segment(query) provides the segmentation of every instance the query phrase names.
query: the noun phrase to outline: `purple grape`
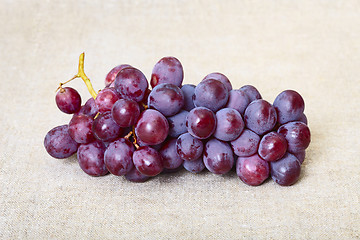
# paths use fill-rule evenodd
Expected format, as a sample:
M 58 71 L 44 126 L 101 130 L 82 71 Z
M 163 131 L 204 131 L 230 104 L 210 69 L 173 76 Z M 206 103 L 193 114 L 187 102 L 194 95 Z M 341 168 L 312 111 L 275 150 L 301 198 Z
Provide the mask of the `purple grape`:
M 184 98 L 183 93 L 180 88 L 175 85 L 166 83 L 162 83 L 164 84 L 158 84 L 150 93 L 148 99 L 148 107 L 153 108 L 154 108 L 160 112 L 165 116 L 170 116 L 174 115 L 180 111 L 184 104 Z
M 208 138 L 214 133 L 216 126 L 216 117 L 214 113 L 209 109 L 204 107 L 199 107 L 192 109 L 189 113 L 186 118 L 186 126 L 189 133 L 193 136 L 200 139 L 204 139 Z
M 286 90 L 282 92 L 276 97 L 276 98 L 273 104 L 277 112 L 278 117 L 278 121 L 281 125 L 282 124 L 292 121 L 298 120 L 302 116 L 305 106 L 304 101 L 300 94 L 295 91 L 291 90 Z
M 54 128 L 49 131 L 46 135 L 44 139 L 44 144 L 45 148 L 49 155 L 50 155 L 55 158 L 62 159 L 67 158 L 74 154 L 77 151 L 79 144 L 73 140 L 70 136 L 68 132 L 68 125 L 62 125 Z
M 78 115 L 74 115 L 69 124 L 69 133 L 70 135 L 76 142 L 84 144 L 85 143 L 89 143 L 95 140 L 92 130 L 93 118 L 89 116 L 80 114 Z
M 115 82 L 115 88 L 118 93 L 123 97 L 121 98 L 133 100 L 137 102 L 139 102 L 144 99 L 144 95 L 145 93 L 148 88 L 148 83 L 146 78 L 143 73 L 139 70 L 134 68 L 128 67 L 119 72 L 116 77 Z
M 140 183 L 147 181 L 147 180 L 151 178 L 148 176 L 146 176 L 142 174 L 134 167 L 125 175 L 125 177 L 128 181 Z
M 200 158 L 203 152 L 203 145 L 202 141 L 196 138 L 195 138 L 188 133 L 183 133 L 185 134 L 180 135 L 176 141 L 176 150 L 178 155 L 183 159 L 187 161 L 194 161 Z
M 253 86 L 251 85 L 246 85 L 242 87 L 239 89 L 245 92 L 245 93 L 248 97 L 250 101 L 250 102 L 260 99 L 262 99 L 262 97 L 258 90 Z
M 293 154 L 299 161 L 301 165 L 303 162 L 304 162 L 306 154 L 305 151 L 306 150 L 298 152 L 297 153 L 293 153 Z
M 220 140 L 225 141 L 230 141 L 234 140 L 239 137 L 244 128 L 244 123 L 242 118 L 239 112 L 234 109 L 228 108 L 223 108 L 216 113 L 216 129 L 214 133 L 214 137 Z
M 212 73 L 211 73 L 206 76 L 205 77 L 202 81 L 204 81 L 208 79 L 212 79 L 217 80 L 223 83 L 225 86 L 227 90 L 227 91 L 231 91 L 232 90 L 232 86 L 230 81 L 229 80 L 224 74 L 216 72 Z
M 95 119 L 93 123 L 92 130 L 93 133 L 96 138 L 104 142 L 109 142 L 114 140 L 119 137 L 122 134 L 123 130 L 119 125 L 115 123 L 115 122 L 112 118 L 111 112 L 106 112 L 102 114 L 101 114 Z
M 74 89 L 70 87 L 63 87 L 65 88 L 60 88 L 56 95 L 55 100 L 58 107 L 61 111 L 68 114 L 72 114 L 77 112 L 80 110 L 81 106 L 81 98 L 78 92 Z
M 194 105 L 197 107 L 205 107 L 215 112 L 226 105 L 227 101 L 228 101 L 229 93 L 227 89 L 223 83 L 217 80 L 212 79 L 208 79 L 201 82 L 196 86 L 193 98 Z
M 97 115 L 98 111 L 97 107 L 96 106 L 94 98 L 90 97 L 84 105 L 83 105 L 78 113 L 79 114 L 81 114 L 89 116 L 92 118 L 93 118 Z
M 186 123 L 186 118 L 189 112 L 185 111 L 186 110 L 181 110 L 180 112 L 173 116 L 167 118 L 169 125 L 169 136 L 172 137 L 176 138 L 182 134 L 187 132 Z
M 194 107 L 195 108 L 193 101 L 193 97 L 195 89 L 196 86 L 191 84 L 186 84 L 181 87 L 184 97 L 184 104 L 183 109 L 187 111 L 191 111 Z
M 289 186 L 295 183 L 299 178 L 301 170 L 301 165 L 298 159 L 293 155 L 289 153 L 286 153 L 283 157 L 283 158 L 277 161 L 273 162 L 270 163 L 271 173 L 272 179 L 277 183 L 280 185 L 285 186 Z
M 167 169 L 176 169 L 183 164 L 183 159 L 177 154 L 176 143 L 176 139 L 170 139 L 172 140 L 168 140 L 162 147 L 159 152 L 162 157 L 162 159 L 163 167 Z
M 165 57 L 161 59 L 155 64 L 155 65 L 152 71 L 151 81 L 151 85 L 153 88 L 159 84 L 166 83 L 174 84 L 175 85 L 179 87 L 181 86 L 183 79 L 183 68 L 179 60 L 174 57 Z
M 135 127 L 135 133 L 138 139 L 145 144 L 150 145 L 156 145 L 162 143 L 166 138 L 168 134 L 169 130 L 169 126 L 168 122 L 164 116 L 159 112 L 155 110 L 151 109 L 147 109 L 141 114 L 137 123 Z
M 235 154 L 240 157 L 247 157 L 252 155 L 256 153 L 258 149 L 258 146 L 260 141 L 260 137 L 255 133 L 250 130 L 246 129 L 244 129 L 244 130 L 238 138 L 232 141 L 231 140 L 231 145 Z
M 232 108 L 236 110 L 243 116 L 245 111 L 245 110 L 250 103 L 250 100 L 248 96 L 246 95 L 244 91 L 240 90 L 231 90 L 229 93 L 229 98 L 228 102 L 226 106 L 228 108 Z
M 242 181 L 247 184 L 253 186 L 257 186 L 264 182 L 269 176 L 270 169 L 269 167 L 269 163 L 261 159 L 259 155 L 256 154 L 249 157 L 239 157 L 236 164 L 236 170 L 237 174 Z
M 102 176 L 107 174 L 108 172 L 104 162 L 104 157 L 105 147 L 103 143 L 101 142 L 96 141 L 94 142 L 80 145 L 77 152 L 77 156 L 79 164 L 82 170 L 86 173 L 91 176 Z
M 205 169 L 205 164 L 204 166 L 203 160 L 204 159 L 200 158 L 193 161 L 184 161 L 183 163 L 183 167 L 188 171 L 194 173 L 199 173 Z
M 119 99 L 113 106 L 112 111 L 111 109 L 113 120 L 121 127 L 130 127 L 134 125 L 138 119 L 140 115 L 140 109 L 138 103 L 132 100 L 123 99 Z
M 306 115 L 304 113 L 295 121 L 299 121 L 305 123 L 307 125 L 308 125 L 308 121 Z
M 203 160 L 206 167 L 209 171 L 215 174 L 224 174 L 230 171 L 234 164 L 234 158 L 232 150 L 228 143 L 220 141 L 216 139 L 210 139 L 206 144 L 204 149 Z
M 126 174 L 134 167 L 132 159 L 132 156 L 135 149 L 132 143 L 128 140 L 124 138 L 120 138 L 120 139 L 110 143 L 105 152 L 104 156 L 104 160 L 106 167 L 109 171 L 111 173 L 117 176 L 121 176 Z
M 150 147 L 146 146 L 137 149 L 133 154 L 133 162 L 138 171 L 142 174 L 148 176 L 155 176 L 162 172 L 163 168 L 161 156 L 156 150 Z
M 105 79 L 105 86 L 107 87 L 114 83 L 116 77 L 119 72 L 125 68 L 129 67 L 133 67 L 127 64 L 121 64 L 123 65 L 119 65 L 113 68 L 107 75 Z
M 267 161 L 276 161 L 282 158 L 285 153 L 286 153 L 287 147 L 287 142 L 285 138 L 283 136 L 276 132 L 270 132 L 262 137 L 262 138 L 259 145 L 258 152 L 261 158 Z
M 278 129 L 278 133 L 280 134 L 287 140 L 288 144 L 288 152 L 293 153 L 295 153 L 303 151 L 309 146 L 311 140 L 311 136 L 310 131 L 306 124 L 296 121 L 298 122 L 290 122 L 283 125 Z
M 259 135 L 263 135 L 265 133 L 270 131 L 275 127 L 277 119 L 276 111 L 274 107 L 269 103 L 264 100 L 260 99 L 258 100 L 252 101 L 246 109 L 244 115 L 245 126 Z
M 120 97 L 114 88 L 105 88 L 99 92 L 95 100 L 95 103 L 97 108 L 100 113 L 105 113 L 103 112 L 111 111 L 112 108 L 116 101 L 117 102 L 120 98 Z

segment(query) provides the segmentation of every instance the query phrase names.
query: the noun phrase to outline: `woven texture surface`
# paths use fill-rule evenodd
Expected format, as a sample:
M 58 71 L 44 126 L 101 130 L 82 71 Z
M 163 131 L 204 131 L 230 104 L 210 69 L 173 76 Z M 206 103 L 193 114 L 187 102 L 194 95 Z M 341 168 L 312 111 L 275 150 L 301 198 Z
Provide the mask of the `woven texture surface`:
M 360 107 L 360 3 L 355 1 L 124 1 L 1 1 L 0 6 L 0 48 L 1 98 L 0 111 L 0 239 L 222 239 L 360 239 L 360 233 Z M 53 159 L 44 151 L 43 140 L 46 132 L 55 126 L 69 123 L 70 116 L 63 114 L 55 107 L 54 96 L 59 82 L 68 80 L 77 72 L 78 55 L 86 51 L 85 70 L 96 89 L 102 89 L 105 76 L 112 67 L 121 63 L 127 63 L 140 68 L 148 78 L 154 64 L 163 56 L 176 56 L 183 63 L 185 74 L 184 83 L 198 83 L 207 73 L 219 71 L 228 76 L 235 89 L 247 84 L 255 85 L 267 101 L 272 102 L 278 93 L 286 89 L 294 89 L 301 93 L 305 100 L 312 140 L 303 166 L 300 180 L 292 187 L 282 187 L 269 180 L 259 187 L 250 187 L 241 182 L 234 172 L 219 177 L 208 172 L 196 175 L 183 171 L 173 174 L 159 176 L 143 184 L 135 184 L 111 175 L 99 178 L 88 177 L 78 166 L 75 156 L 64 160 Z M 68 85 L 79 90 L 85 101 L 90 96 L 82 82 L 78 80 Z

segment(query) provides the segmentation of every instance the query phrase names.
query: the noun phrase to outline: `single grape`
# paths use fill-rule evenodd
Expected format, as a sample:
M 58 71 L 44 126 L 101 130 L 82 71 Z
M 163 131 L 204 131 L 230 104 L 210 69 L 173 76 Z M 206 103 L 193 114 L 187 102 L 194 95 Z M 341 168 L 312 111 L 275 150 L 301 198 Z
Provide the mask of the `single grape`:
M 74 115 L 69 124 L 69 133 L 70 135 L 76 142 L 84 144 L 85 143 L 89 143 L 95 140 L 92 130 L 93 118 L 89 116 L 81 114 L 77 114 L 79 115 Z
M 108 172 L 104 162 L 104 157 L 105 147 L 103 143 L 98 141 L 96 141 L 89 143 L 80 145 L 77 152 L 77 158 L 80 166 L 82 170 L 86 173 L 91 176 L 102 176 L 107 174 Z
M 109 142 L 114 140 L 119 137 L 122 134 L 123 130 L 119 125 L 115 123 L 115 122 L 112 118 L 111 112 L 106 112 L 104 113 L 99 115 L 94 121 L 92 127 L 92 131 L 95 137 L 100 140 L 104 142 Z
M 126 174 L 134 167 L 132 159 L 133 151 L 134 153 L 135 149 L 132 143 L 128 140 L 124 138 L 120 138 L 120 139 L 110 143 L 105 152 L 104 156 L 104 160 L 106 167 L 109 171 L 111 173 L 117 176 L 121 176 Z
M 203 162 L 203 160 L 200 156 L 200 158 L 195 160 L 196 161 L 184 161 L 183 163 L 183 167 L 188 171 L 194 173 L 199 173 L 205 169 L 205 166 Z
M 56 95 L 55 100 L 58 107 L 61 111 L 68 114 L 72 114 L 77 112 L 80 110 L 81 106 L 81 98 L 78 92 L 74 89 L 70 87 L 63 87 L 65 88 L 60 88 Z
M 308 121 L 306 116 L 304 113 L 297 119 L 295 120 L 298 121 L 305 123 L 307 125 L 308 125 Z
M 260 138 L 257 134 L 252 131 L 248 129 L 244 129 L 244 130 L 238 138 L 232 141 L 231 140 L 231 145 L 235 154 L 240 157 L 247 157 L 252 155 L 256 153 L 258 149 L 259 141 L 260 143 Z
M 169 136 L 172 137 L 176 138 L 182 134 L 187 132 L 186 123 L 186 118 L 189 112 L 185 111 L 186 110 L 181 110 L 180 112 L 173 116 L 167 118 L 169 125 Z
M 186 126 L 189 133 L 193 136 L 200 139 L 204 139 L 208 138 L 214 133 L 216 126 L 216 117 L 214 113 L 209 109 L 204 107 L 199 107 L 192 109 L 189 113 L 186 118 Z
M 137 149 L 133 154 L 133 162 L 138 171 L 142 174 L 148 176 L 155 176 L 162 172 L 163 168 L 161 156 L 156 150 L 150 147 L 146 146 Z
M 270 163 L 271 173 L 271 175 L 274 181 L 280 185 L 284 186 L 288 186 L 294 184 L 299 178 L 301 170 L 301 165 L 298 159 L 293 155 L 289 153 L 286 153 L 280 160 L 273 162 Z
M 236 170 L 237 174 L 242 181 L 247 184 L 253 186 L 257 186 L 264 182 L 269 176 L 270 171 L 269 164 L 269 163 L 260 158 L 261 157 L 257 154 L 247 157 L 239 157 L 236 164 Z
M 262 137 L 262 138 L 259 145 L 258 152 L 261 158 L 267 161 L 276 161 L 283 157 L 283 156 L 286 152 L 287 148 L 287 142 L 285 138 L 283 136 L 276 132 L 270 132 Z
M 193 97 L 195 89 L 196 86 L 191 84 L 186 84 L 181 87 L 184 97 L 184 104 L 183 109 L 187 111 L 189 111 L 195 108 L 193 101 Z
M 125 177 L 128 181 L 140 183 L 147 181 L 147 180 L 151 178 L 150 177 L 142 174 L 134 167 L 125 175 Z
M 224 174 L 230 171 L 234 164 L 234 158 L 232 150 L 228 143 L 220 141 L 216 139 L 210 139 L 206 144 L 204 149 L 203 158 L 204 163 L 207 169 L 211 172 L 215 174 Z
M 195 138 L 188 133 L 183 133 L 185 134 L 180 135 L 176 141 L 176 150 L 178 155 L 183 159 L 187 161 L 194 161 L 198 159 L 202 156 L 203 150 L 203 145 L 202 141 L 196 138 Z
M 225 86 L 227 90 L 227 91 L 231 91 L 232 90 L 232 86 L 230 81 L 229 80 L 224 74 L 216 72 L 212 73 L 211 73 L 206 76 L 205 77 L 202 81 L 204 81 L 208 79 L 214 79 L 219 81 L 223 83 Z
M 245 110 L 250 103 L 250 99 L 249 98 L 244 91 L 240 90 L 234 90 L 234 89 L 229 92 L 229 98 L 228 102 L 226 106 L 228 108 L 232 108 L 236 110 L 243 116 L 245 111 Z
M 139 70 L 134 68 L 128 67 L 119 72 L 116 77 L 115 82 L 115 88 L 118 93 L 123 97 L 121 98 L 133 100 L 137 102 L 140 102 L 144 97 L 145 93 L 148 88 L 148 83 L 146 78 L 143 73 Z
M 83 105 L 78 113 L 79 114 L 81 114 L 89 116 L 92 118 L 93 118 L 97 115 L 98 111 L 98 109 L 95 103 L 95 101 L 93 97 L 89 98 L 85 104 Z
M 99 112 L 102 113 L 109 111 L 111 111 L 112 108 L 116 101 L 117 102 L 120 98 L 120 96 L 119 95 L 114 88 L 105 88 L 99 92 L 95 100 L 95 103 L 97 107 Z
M 145 144 L 150 145 L 156 145 L 162 143 L 166 138 L 168 134 L 169 130 L 169 126 L 168 122 L 164 116 L 159 112 L 152 109 L 148 109 L 142 112 L 137 123 L 135 127 L 135 133 L 138 139 Z
M 151 81 L 151 85 L 153 88 L 159 84 L 166 83 L 174 84 L 175 85 L 179 87 L 181 87 L 181 86 L 183 79 L 183 68 L 179 60 L 174 57 L 165 57 L 161 59 L 155 64 L 155 65 L 152 71 Z
M 216 112 L 216 129 L 214 133 L 214 137 L 220 140 L 225 141 L 230 141 L 234 140 L 239 137 L 239 136 L 243 130 L 245 125 L 242 118 L 240 114 L 237 110 L 229 108 L 224 108 Z
M 162 157 L 162 164 L 164 168 L 169 169 L 176 169 L 183 164 L 183 159 L 177 154 L 176 143 L 176 139 L 170 139 L 163 145 L 159 152 Z
M 242 87 L 241 86 L 240 90 L 244 91 L 248 97 L 250 101 L 251 102 L 255 100 L 262 99 L 262 97 L 258 90 L 253 86 L 251 85 L 246 85 Z
M 296 122 L 290 122 L 283 125 L 278 129 L 278 133 L 280 134 L 287 140 L 288 144 L 288 152 L 292 153 L 296 153 L 302 151 L 304 151 L 309 145 L 311 140 L 311 136 L 310 131 L 306 124 L 298 121 Z
M 278 117 L 278 121 L 281 125 L 282 124 L 292 121 L 298 120 L 302 116 L 305 106 L 304 101 L 300 94 L 295 91 L 291 90 L 286 90 L 282 92 L 276 97 L 276 98 L 273 104 L 277 112 Z
M 153 89 L 149 95 L 148 100 L 148 107 L 153 108 L 154 108 L 160 112 L 165 116 L 170 116 L 174 115 L 180 111 L 180 110 L 184 105 L 184 98 L 183 93 L 180 88 L 175 85 L 166 83 L 161 83 L 163 84 L 159 84 L 154 88 Z
M 121 70 L 128 67 L 133 67 L 127 64 L 122 64 L 120 65 L 119 65 L 113 68 L 107 75 L 105 79 L 105 86 L 108 87 L 114 82 L 117 75 Z
M 140 108 L 138 103 L 132 100 L 123 99 L 119 99 L 113 106 L 111 111 L 113 120 L 121 127 L 129 127 L 134 126 L 140 115 Z
M 226 105 L 227 101 L 228 101 L 229 93 L 227 89 L 223 83 L 217 80 L 212 79 L 208 79 L 201 82 L 196 86 L 193 98 L 194 105 L 197 107 L 205 107 L 215 112 Z
M 270 131 L 275 127 L 277 119 L 276 111 L 274 107 L 269 103 L 264 100 L 260 99 L 258 100 L 252 101 L 246 109 L 244 115 L 245 126 L 259 135 L 263 135 L 265 133 Z
M 50 155 L 55 158 L 62 159 L 69 157 L 75 153 L 77 151 L 79 144 L 73 140 L 70 136 L 68 132 L 68 125 L 62 125 L 54 128 L 49 131 L 46 135 L 44 139 L 44 144 L 45 148 L 49 155 Z
M 306 154 L 305 151 L 306 150 L 298 152 L 297 153 L 293 153 L 293 154 L 299 161 L 301 165 L 303 162 L 304 162 Z

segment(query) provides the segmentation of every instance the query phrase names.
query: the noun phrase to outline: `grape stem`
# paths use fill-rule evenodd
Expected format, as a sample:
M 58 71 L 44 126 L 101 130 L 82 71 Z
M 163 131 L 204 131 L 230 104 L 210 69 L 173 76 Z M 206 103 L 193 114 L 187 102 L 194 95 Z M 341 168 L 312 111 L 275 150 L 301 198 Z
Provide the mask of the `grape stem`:
M 84 51 L 81 55 L 80 53 L 79 60 L 78 71 L 77 75 L 76 75 L 69 80 L 63 83 L 60 83 L 60 85 L 57 90 L 61 89 L 63 85 L 77 78 L 81 78 L 83 80 L 87 87 L 89 92 L 94 99 L 96 98 L 97 94 L 94 89 L 90 80 L 86 75 L 84 71 L 84 61 L 85 55 Z

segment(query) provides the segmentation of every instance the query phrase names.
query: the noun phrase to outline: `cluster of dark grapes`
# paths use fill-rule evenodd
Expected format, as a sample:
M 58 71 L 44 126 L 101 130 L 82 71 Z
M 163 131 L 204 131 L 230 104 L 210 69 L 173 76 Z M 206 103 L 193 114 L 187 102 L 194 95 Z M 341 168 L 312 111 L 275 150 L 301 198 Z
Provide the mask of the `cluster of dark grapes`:
M 259 185 L 271 176 L 274 181 L 281 185 L 292 185 L 298 180 L 302 163 L 305 158 L 305 150 L 310 142 L 310 132 L 304 112 L 304 101 L 300 94 L 292 90 L 287 90 L 280 93 L 272 104 L 264 100 L 256 88 L 248 84 L 238 89 L 233 89 L 229 79 L 221 73 L 210 73 L 197 86 L 189 84 L 182 85 L 183 79 L 183 68 L 179 60 L 173 57 L 163 57 L 153 68 L 150 84 L 152 91 L 144 74 L 139 70 L 127 64 L 117 66 L 108 73 L 105 80 L 105 88 L 97 93 L 96 98 L 91 98 L 81 107 L 81 96 L 71 87 L 61 87 L 56 96 L 56 103 L 61 111 L 73 115 L 69 124 L 56 127 L 48 132 L 44 141 L 45 148 L 50 155 L 56 158 L 66 158 L 77 152 L 78 163 L 83 171 L 92 176 L 102 176 L 110 173 L 134 182 L 143 182 L 163 172 L 174 172 L 184 168 L 193 173 L 198 173 L 206 169 L 215 174 L 225 174 L 233 168 L 244 183 L 254 186 Z

